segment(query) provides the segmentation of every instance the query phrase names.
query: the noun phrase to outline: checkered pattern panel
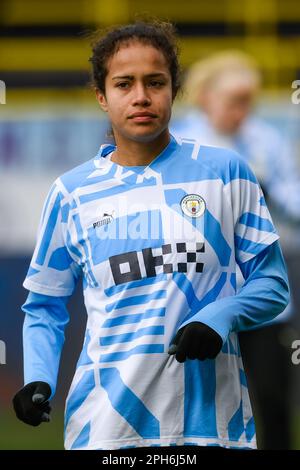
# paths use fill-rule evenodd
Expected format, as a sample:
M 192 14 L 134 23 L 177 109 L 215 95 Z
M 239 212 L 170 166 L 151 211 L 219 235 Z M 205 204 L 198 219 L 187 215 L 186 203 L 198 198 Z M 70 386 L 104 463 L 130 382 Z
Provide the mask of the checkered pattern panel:
M 176 248 L 176 259 L 178 260 L 175 265 L 171 262 L 174 257 L 172 254 L 172 244 L 166 244 L 158 248 L 150 249 L 152 261 L 155 267 L 155 274 L 166 273 L 181 272 L 186 273 L 188 270 L 188 263 L 195 263 L 195 271 L 199 273 L 203 272 L 203 263 L 199 259 L 199 253 L 203 253 L 205 249 L 204 243 L 198 242 L 182 242 L 180 243 L 176 243 L 175 250 Z

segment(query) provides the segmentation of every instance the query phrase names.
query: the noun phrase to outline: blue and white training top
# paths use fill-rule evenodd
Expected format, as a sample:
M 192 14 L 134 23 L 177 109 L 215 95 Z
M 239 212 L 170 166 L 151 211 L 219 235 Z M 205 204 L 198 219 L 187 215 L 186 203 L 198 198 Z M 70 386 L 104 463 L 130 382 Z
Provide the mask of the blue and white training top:
M 245 162 L 230 150 L 200 145 L 197 141 L 175 139 L 172 135 L 168 146 L 146 167 L 124 167 L 110 160 L 114 146 L 103 145 L 95 158 L 66 173 L 55 181 L 44 206 L 37 243 L 24 285 L 29 290 L 38 294 L 58 297 L 72 295 L 78 276 L 83 275 L 84 296 L 88 317 L 84 344 L 66 403 L 65 418 L 65 449 L 116 449 L 130 447 L 182 445 L 218 445 L 226 447 L 256 448 L 255 429 L 237 336 L 243 312 L 230 307 L 230 320 L 221 308 L 225 297 L 237 298 L 235 276 L 236 261 L 241 265 L 254 258 L 279 238 L 274 228 L 260 188 L 255 177 Z M 182 324 L 194 319 L 207 323 L 221 335 L 224 343 L 222 350 L 215 360 L 187 360 L 182 364 L 167 353 L 171 341 Z M 25 372 L 25 381 L 47 379 L 37 375 L 39 357 L 37 353 L 34 362 Z M 264 310 L 265 318 L 260 317 L 253 323 L 270 319 L 276 314 Z M 54 391 L 56 384 L 55 373 L 48 381 Z M 255 315 L 255 296 L 249 305 Z

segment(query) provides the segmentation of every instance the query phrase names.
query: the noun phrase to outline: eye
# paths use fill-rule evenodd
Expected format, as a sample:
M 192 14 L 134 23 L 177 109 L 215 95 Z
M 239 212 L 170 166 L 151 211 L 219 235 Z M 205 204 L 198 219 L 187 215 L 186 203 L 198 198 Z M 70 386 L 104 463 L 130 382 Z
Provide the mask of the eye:
M 159 88 L 163 86 L 164 84 L 164 82 L 159 80 L 152 80 L 149 82 L 149 86 L 156 88 Z
M 129 82 L 120 82 L 116 84 L 116 88 L 117 87 L 121 89 L 127 89 L 129 86 L 130 85 Z

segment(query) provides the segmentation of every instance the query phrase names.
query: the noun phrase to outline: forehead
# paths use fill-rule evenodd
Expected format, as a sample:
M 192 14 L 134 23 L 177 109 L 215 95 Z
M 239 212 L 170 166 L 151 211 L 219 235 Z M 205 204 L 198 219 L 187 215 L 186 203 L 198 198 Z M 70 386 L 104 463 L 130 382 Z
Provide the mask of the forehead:
M 252 75 L 248 73 L 244 72 L 236 72 L 228 72 L 224 74 L 215 81 L 215 88 L 219 90 L 220 92 L 232 95 L 238 95 L 240 94 L 251 95 L 255 93 L 257 85 Z
M 133 75 L 140 74 L 163 73 L 168 74 L 169 70 L 168 65 L 163 52 L 149 44 L 144 44 L 137 41 L 129 41 L 131 42 L 121 44 L 119 49 L 115 53 L 114 55 L 110 57 L 107 63 L 108 76 L 121 75 Z

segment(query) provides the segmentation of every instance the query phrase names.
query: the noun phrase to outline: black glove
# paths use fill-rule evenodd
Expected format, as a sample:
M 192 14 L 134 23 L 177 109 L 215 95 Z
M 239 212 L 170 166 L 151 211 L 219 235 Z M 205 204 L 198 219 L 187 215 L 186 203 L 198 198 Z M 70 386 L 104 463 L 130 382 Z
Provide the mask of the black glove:
M 176 360 L 181 363 L 187 359 L 185 358 L 202 360 L 209 359 L 214 359 L 221 350 L 223 343 L 222 339 L 218 333 L 217 333 L 211 328 L 200 322 L 192 322 L 180 329 L 178 331 L 169 348 L 168 352 L 170 355 L 175 354 Z
M 34 426 L 38 426 L 42 422 L 49 422 L 50 418 L 49 414 L 51 410 L 48 400 L 51 394 L 51 389 L 48 383 L 40 381 L 36 381 L 28 384 L 18 391 L 13 398 L 13 404 L 16 415 L 19 419 L 27 424 Z

